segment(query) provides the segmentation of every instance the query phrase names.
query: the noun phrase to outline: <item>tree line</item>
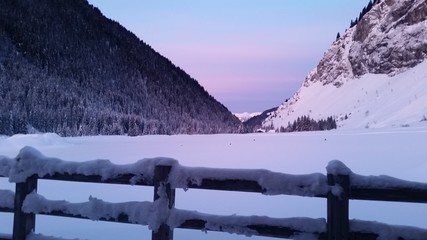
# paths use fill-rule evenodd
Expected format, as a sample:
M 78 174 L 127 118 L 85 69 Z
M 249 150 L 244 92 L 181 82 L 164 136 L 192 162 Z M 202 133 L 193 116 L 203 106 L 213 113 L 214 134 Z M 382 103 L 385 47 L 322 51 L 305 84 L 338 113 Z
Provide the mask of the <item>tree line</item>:
M 363 18 L 363 16 L 371 10 L 373 6 L 380 3 L 382 1 L 380 0 L 370 0 L 368 4 L 362 10 L 359 14 L 359 15 L 355 20 L 351 20 L 350 24 L 350 28 L 351 28 L 357 25 L 359 21 Z M 341 36 L 342 35 L 338 32 L 336 36 L 336 39 L 339 39 Z
M 311 118 L 308 116 L 304 115 L 304 116 L 299 117 L 291 123 L 292 122 L 288 122 L 288 124 L 286 127 L 282 126 L 278 129 L 278 132 L 289 132 L 310 131 L 321 131 L 335 129 L 337 128 L 337 124 L 335 119 L 334 118 L 330 116 L 325 119 L 315 120 Z
M 370 0 L 368 4 L 362 10 L 359 14 L 359 15 L 355 20 L 351 20 L 350 24 L 350 28 L 356 25 L 362 19 L 364 15 L 370 11 L 374 5 L 378 4 L 382 1 L 380 0 L 373 0 L 375 1 Z

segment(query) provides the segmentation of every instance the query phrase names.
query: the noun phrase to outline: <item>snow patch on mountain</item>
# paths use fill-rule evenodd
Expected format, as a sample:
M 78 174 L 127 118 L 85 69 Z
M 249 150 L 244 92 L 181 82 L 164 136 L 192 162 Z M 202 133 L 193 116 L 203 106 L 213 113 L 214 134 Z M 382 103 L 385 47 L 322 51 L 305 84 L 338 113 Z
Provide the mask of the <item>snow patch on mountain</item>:
M 424 62 L 409 70 L 394 76 L 389 76 L 385 74 L 366 74 L 359 78 L 350 81 L 338 88 L 331 84 L 324 85 L 320 82 L 313 83 L 309 86 L 303 86 L 295 96 L 292 103 L 286 103 L 279 107 L 277 111 L 264 122 L 265 126 L 273 124 L 276 128 L 282 126 L 286 127 L 288 123 L 294 121 L 298 116 L 308 115 L 313 118 L 320 119 L 332 116 L 336 118 L 339 127 L 344 128 L 372 128 L 402 126 L 407 126 L 416 123 L 423 122 L 427 123 L 427 61 Z

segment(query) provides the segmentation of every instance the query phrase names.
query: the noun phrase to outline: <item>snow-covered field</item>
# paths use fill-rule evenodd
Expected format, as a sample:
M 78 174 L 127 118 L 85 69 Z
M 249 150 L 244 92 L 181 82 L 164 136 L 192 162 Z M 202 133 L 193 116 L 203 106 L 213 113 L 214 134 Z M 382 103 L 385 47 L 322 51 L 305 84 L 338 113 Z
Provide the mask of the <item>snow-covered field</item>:
M 183 166 L 197 166 L 223 168 L 265 169 L 292 174 L 325 173 L 328 162 L 337 159 L 345 163 L 353 172 L 364 175 L 379 175 L 383 174 L 412 181 L 427 182 L 427 148 L 427 125 L 415 127 L 379 129 L 344 130 L 334 131 L 276 134 L 214 135 L 145 136 L 137 137 L 113 136 L 62 138 L 53 134 L 4 136 L 0 138 L 0 155 L 15 157 L 23 146 L 33 146 L 47 156 L 72 161 L 83 161 L 97 159 L 108 159 L 117 164 L 132 163 L 140 159 L 162 156 L 176 158 Z M 199 190 L 192 190 L 187 191 L 177 190 L 176 204 L 177 208 L 223 215 L 262 215 L 281 218 L 296 217 L 326 218 L 326 200 L 322 199 L 287 196 L 265 196 L 260 194 Z M 83 220 L 37 216 L 36 232 L 71 239 L 149 239 L 151 234 L 145 226 L 115 223 L 107 223 Z M 121 186 L 102 184 L 88 184 L 45 181 L 40 181 L 38 192 L 49 199 L 65 199 L 71 202 L 86 202 L 90 196 L 112 202 L 139 201 L 152 201 L 153 189 L 149 187 Z M 391 224 L 408 225 L 427 228 L 427 206 L 422 204 L 391 203 L 383 202 L 350 201 L 350 218 L 378 221 Z M 175 239 L 244 239 L 247 237 L 222 233 L 175 229 Z M 10 233 L 12 229 L 12 214 L 1 213 L 0 218 L 0 233 Z M 14 188 L 4 178 L 0 180 L 1 189 Z M 268 239 L 270 238 L 253 237 L 250 239 Z

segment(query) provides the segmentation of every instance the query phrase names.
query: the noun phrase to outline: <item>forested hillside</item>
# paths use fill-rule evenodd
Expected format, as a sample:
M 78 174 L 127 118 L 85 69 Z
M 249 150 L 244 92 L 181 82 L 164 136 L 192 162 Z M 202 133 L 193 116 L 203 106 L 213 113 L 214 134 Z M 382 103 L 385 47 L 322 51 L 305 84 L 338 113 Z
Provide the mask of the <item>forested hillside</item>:
M 30 129 L 46 132 L 55 132 L 64 136 L 110 134 L 127 134 L 131 135 L 150 134 L 209 133 L 238 132 L 241 127 L 240 121 L 191 77 L 119 24 L 104 17 L 100 11 L 83 0 L 1 0 L 0 8 L 0 134 L 26 133 Z

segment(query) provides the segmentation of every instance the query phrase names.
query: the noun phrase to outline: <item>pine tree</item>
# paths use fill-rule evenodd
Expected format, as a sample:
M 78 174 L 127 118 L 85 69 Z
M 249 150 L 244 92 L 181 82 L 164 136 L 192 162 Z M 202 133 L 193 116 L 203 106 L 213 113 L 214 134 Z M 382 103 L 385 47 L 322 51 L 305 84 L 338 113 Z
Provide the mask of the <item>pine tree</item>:
M 369 12 L 372 8 L 374 4 L 373 4 L 372 0 L 370 0 L 367 6 L 367 12 Z

